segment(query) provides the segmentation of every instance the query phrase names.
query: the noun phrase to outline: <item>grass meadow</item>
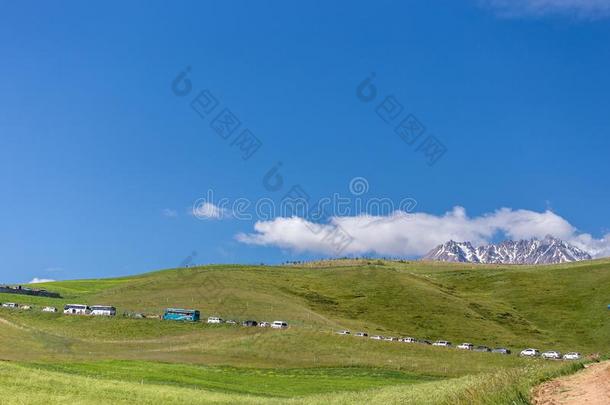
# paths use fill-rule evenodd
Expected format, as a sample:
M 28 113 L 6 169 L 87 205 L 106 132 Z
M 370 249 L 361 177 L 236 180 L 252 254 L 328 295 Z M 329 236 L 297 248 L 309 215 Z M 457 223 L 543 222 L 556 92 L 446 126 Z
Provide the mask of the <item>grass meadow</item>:
M 60 403 L 105 404 L 114 403 L 313 403 L 528 404 L 530 388 L 546 379 L 578 370 L 583 364 L 518 358 L 514 353 L 525 347 L 610 355 L 610 262 L 606 260 L 554 266 L 483 266 L 435 263 L 352 260 L 312 263 L 301 266 L 209 266 L 161 271 L 117 279 L 61 281 L 43 284 L 44 288 L 62 293 L 62 299 L 0 294 L 0 301 L 34 305 L 29 311 L 0 308 L 0 387 L 4 404 Z M 203 318 L 214 315 L 228 319 L 285 320 L 292 326 L 286 330 L 125 318 L 120 315 L 124 310 L 160 314 L 165 307 L 199 308 Z M 337 335 L 339 329 L 361 330 L 387 336 L 409 336 L 432 340 L 441 339 L 512 348 L 514 355 L 506 356 Z M 72 316 L 40 312 L 41 306 L 52 305 L 61 309 L 65 303 L 108 304 L 116 306 L 120 316 L 113 318 Z

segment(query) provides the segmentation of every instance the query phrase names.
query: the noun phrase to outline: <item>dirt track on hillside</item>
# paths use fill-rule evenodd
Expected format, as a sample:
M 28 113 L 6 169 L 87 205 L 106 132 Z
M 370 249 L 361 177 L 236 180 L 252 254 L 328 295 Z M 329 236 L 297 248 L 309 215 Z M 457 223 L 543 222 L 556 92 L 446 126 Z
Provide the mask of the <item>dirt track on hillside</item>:
M 575 374 L 549 381 L 541 385 L 534 390 L 532 401 L 533 405 L 579 405 L 583 404 L 592 405 L 606 405 L 610 404 L 610 361 L 607 361 L 599 363 L 595 363 L 588 366 L 583 370 Z

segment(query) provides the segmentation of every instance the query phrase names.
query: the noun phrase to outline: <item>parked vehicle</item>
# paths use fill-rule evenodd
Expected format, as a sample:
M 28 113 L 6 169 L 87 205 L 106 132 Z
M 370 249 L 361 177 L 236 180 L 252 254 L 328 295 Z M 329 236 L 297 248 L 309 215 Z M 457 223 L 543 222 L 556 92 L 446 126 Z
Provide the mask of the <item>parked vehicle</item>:
M 41 311 L 44 312 L 50 312 L 54 313 L 58 311 L 57 310 L 55 307 L 49 306 L 44 306 Z
M 31 310 L 32 307 L 29 305 L 23 305 L 19 307 L 21 308 L 19 309 L 24 310 Z
M 116 314 L 116 308 L 112 306 L 100 305 L 95 305 L 90 307 L 91 312 L 90 313 L 91 315 L 98 316 L 115 316 Z
M 414 338 L 410 337 L 406 337 L 399 339 L 400 342 L 407 343 L 415 343 L 418 341 Z
M 242 322 L 242 326 L 249 327 L 256 327 L 258 325 L 257 321 L 251 320 L 247 320 Z
M 383 340 L 392 342 L 394 341 L 398 341 L 398 338 L 394 337 L 387 337 Z
M 527 348 L 529 349 L 525 349 L 520 352 L 519 356 L 524 357 L 536 357 L 540 355 L 540 354 L 539 350 L 531 348 Z
M 473 344 L 469 343 L 463 343 L 459 345 L 458 344 L 457 349 L 466 350 L 473 350 L 474 346 Z
M 68 304 L 64 306 L 64 310 L 63 313 L 65 314 L 76 315 L 89 315 L 91 311 L 89 306 L 82 304 Z
M 288 328 L 288 324 L 286 322 L 282 321 L 275 321 L 271 324 L 271 328 L 278 329 L 284 329 Z
M 340 335 L 350 335 L 350 331 L 348 330 L 342 330 L 338 332 L 336 332 Z
M 144 319 L 148 317 L 143 313 L 135 312 L 136 313 L 131 313 L 127 315 L 126 316 L 137 319 Z M 165 316 L 165 312 L 164 315 L 161 316 L 161 319 L 176 320 L 186 320 L 190 321 L 192 319 L 180 319 L 166 318 Z M 187 311 L 188 313 L 188 310 L 179 310 L 182 311 Z M 188 316 L 191 314 L 186 314 L 188 318 Z M 197 317 L 197 321 L 199 319 L 198 315 Z
M 450 347 L 451 346 L 451 342 L 443 340 L 438 340 L 431 344 L 434 346 L 446 347 Z
M 383 340 L 384 338 L 383 336 L 379 335 L 373 335 L 375 336 L 371 336 L 370 339 L 377 340 Z
M 418 342 L 416 343 L 428 345 L 432 345 L 432 343 L 428 340 L 423 340 L 421 339 L 416 341 Z
M 200 320 L 200 311 L 198 310 L 188 309 L 166 308 L 162 317 L 163 320 L 186 321 L 196 322 Z M 137 318 L 145 318 L 145 314 L 137 313 L 132 317 Z
M 233 325 L 237 325 L 237 321 L 233 320 L 227 320 L 225 323 Z
M 268 322 L 264 321 L 258 324 L 259 327 L 269 327 L 272 325 Z
M 511 350 L 506 348 L 496 348 L 492 350 L 492 353 L 495 353 L 507 355 L 511 354 Z
M 364 332 L 356 332 L 354 336 L 359 337 L 367 337 L 368 335 L 368 333 Z
M 221 318 L 217 317 L 208 317 L 207 322 L 209 324 L 220 324 L 224 322 L 225 321 Z
M 568 352 L 570 353 L 566 353 L 563 357 L 564 360 L 577 360 L 581 359 L 581 354 L 577 352 Z
M 556 351 L 546 351 L 542 353 L 541 358 L 546 359 L 551 359 L 558 360 L 562 358 L 562 356 L 560 352 Z
M 12 303 L 8 302 L 10 303 L 2 303 L 2 307 L 11 308 L 17 308 L 20 306 L 16 303 Z
M 479 352 L 491 352 L 491 349 L 489 347 L 480 345 L 482 346 L 478 346 L 472 351 Z

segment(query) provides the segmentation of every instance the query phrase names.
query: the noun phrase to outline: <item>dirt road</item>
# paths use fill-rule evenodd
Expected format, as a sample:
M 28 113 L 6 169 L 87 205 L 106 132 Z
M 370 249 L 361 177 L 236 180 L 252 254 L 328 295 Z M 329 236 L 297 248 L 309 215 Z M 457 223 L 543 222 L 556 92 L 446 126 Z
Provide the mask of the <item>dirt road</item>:
M 592 405 L 606 405 L 610 404 L 610 361 L 600 362 L 589 365 L 583 370 L 573 375 L 568 376 L 549 381 L 541 385 L 534 390 L 532 402 L 535 405 L 579 405 L 583 404 Z

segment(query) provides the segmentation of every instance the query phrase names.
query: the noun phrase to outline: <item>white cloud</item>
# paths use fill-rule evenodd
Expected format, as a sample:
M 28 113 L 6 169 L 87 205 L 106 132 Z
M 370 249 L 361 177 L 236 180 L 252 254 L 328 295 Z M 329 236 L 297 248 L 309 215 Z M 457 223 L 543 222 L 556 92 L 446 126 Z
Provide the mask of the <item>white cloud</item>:
M 575 236 L 569 240 L 573 245 L 582 249 L 586 251 L 596 258 L 605 257 L 610 257 L 610 233 L 605 234 L 601 239 L 597 239 L 593 238 L 590 234 L 583 233 Z
M 29 284 L 44 283 L 48 282 L 52 282 L 56 280 L 43 278 L 34 277 L 33 279 L 29 281 Z
M 206 201 L 205 199 L 200 199 L 195 202 L 192 209 L 192 215 L 199 219 L 210 220 L 217 219 L 221 219 L 230 217 L 230 214 L 227 209 Z
M 491 7 L 497 11 L 501 16 L 511 17 L 532 16 L 561 15 L 574 16 L 580 18 L 587 18 L 592 19 L 606 17 L 610 16 L 610 0 L 480 0 L 483 4 Z
M 162 210 L 162 215 L 166 217 L 173 218 L 178 216 L 178 212 L 172 209 L 166 208 Z
M 581 233 L 565 219 L 550 211 L 538 212 L 527 210 L 515 210 L 504 208 L 474 218 L 468 217 L 464 208 L 456 207 L 441 216 L 424 213 L 408 214 L 398 210 L 387 216 L 361 215 L 357 216 L 333 217 L 328 224 L 314 224 L 298 217 L 285 218 L 280 217 L 270 221 L 258 221 L 254 227 L 255 232 L 250 234 L 240 233 L 235 238 L 242 243 L 265 246 L 273 246 L 298 252 L 309 252 L 336 255 L 338 251 L 323 237 L 339 227 L 352 237 L 352 241 L 339 254 L 344 255 L 354 255 L 373 254 L 397 256 L 421 256 L 434 247 L 449 240 L 469 241 L 476 245 L 489 243 L 495 235 L 503 234 L 512 239 L 543 238 L 547 235 L 552 235 L 572 243 L 598 257 L 610 254 L 610 234 L 599 240 L 588 234 Z

